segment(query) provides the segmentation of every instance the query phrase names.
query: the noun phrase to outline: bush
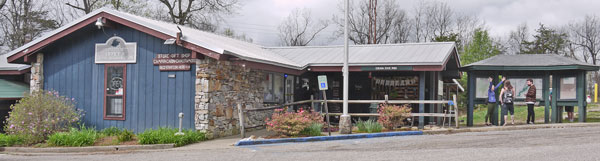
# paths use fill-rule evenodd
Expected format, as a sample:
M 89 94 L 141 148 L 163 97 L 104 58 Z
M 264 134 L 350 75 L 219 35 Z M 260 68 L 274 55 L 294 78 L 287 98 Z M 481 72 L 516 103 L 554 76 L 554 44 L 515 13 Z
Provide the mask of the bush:
M 357 127 L 359 132 L 365 132 L 370 133 L 381 132 L 383 127 L 380 123 L 371 119 L 364 121 L 359 119 L 359 121 L 357 121 Z
M 305 111 L 302 109 L 299 110 L 299 112 L 284 112 L 285 109 L 276 109 L 270 120 L 268 117 L 265 121 L 267 126 L 267 131 L 273 131 L 282 136 L 287 137 L 293 136 L 297 136 L 306 128 L 315 123 L 319 124 L 323 124 L 322 116 L 318 113 L 313 111 Z
M 143 144 L 175 144 L 175 146 L 181 146 L 206 140 L 205 133 L 199 132 L 192 130 L 185 130 L 181 131 L 186 135 L 175 135 L 176 132 L 178 132 L 178 129 L 168 128 L 159 128 L 157 129 L 149 129 L 137 135 L 138 143 Z
M 96 140 L 100 137 L 100 135 L 95 129 L 91 128 L 87 128 L 82 126 L 81 129 L 71 128 L 72 129 L 68 132 L 61 132 L 50 135 L 48 141 L 48 145 L 53 146 L 66 146 L 73 147 L 90 146 L 94 144 Z
M 387 129 L 392 130 L 397 127 L 403 124 L 402 120 L 403 121 L 411 112 L 411 108 L 407 105 L 398 106 L 396 105 L 391 105 L 381 104 L 378 109 L 378 112 L 380 116 L 377 122 Z
M 67 131 L 78 122 L 82 115 L 81 111 L 75 109 L 75 100 L 72 98 L 66 98 L 62 96 L 59 96 L 58 92 L 46 91 L 38 91 L 26 96 L 15 104 L 10 107 L 12 111 L 9 112 L 9 116 L 6 121 L 5 131 L 9 134 L 15 135 L 26 136 L 25 143 L 30 144 L 38 143 L 44 141 L 48 136 L 57 132 Z
M 123 130 L 118 136 L 118 141 L 120 142 L 124 142 L 133 140 L 134 136 L 135 136 L 132 131 L 128 130 Z
M 319 123 L 314 123 L 309 126 L 303 129 L 300 133 L 301 135 L 312 136 L 321 136 L 321 131 L 323 127 L 323 124 Z
M 103 129 L 99 132 L 106 136 L 117 136 L 121 134 L 124 131 L 116 127 L 110 127 L 108 128 Z
M 25 138 L 21 136 L 17 135 L 12 135 L 0 134 L 0 147 L 6 147 L 16 145 L 21 145 L 25 143 Z

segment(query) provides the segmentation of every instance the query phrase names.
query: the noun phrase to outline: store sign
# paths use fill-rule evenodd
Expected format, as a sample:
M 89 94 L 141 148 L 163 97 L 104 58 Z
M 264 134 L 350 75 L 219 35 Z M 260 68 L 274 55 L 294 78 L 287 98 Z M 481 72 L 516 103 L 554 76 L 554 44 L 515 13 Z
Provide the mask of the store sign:
M 157 54 L 156 58 L 153 59 L 153 64 L 155 65 L 159 65 L 159 70 L 162 71 L 184 71 L 192 69 L 190 68 L 191 64 L 195 64 L 197 59 L 193 58 L 193 57 L 191 53 L 176 53 L 174 54 Z
M 318 77 L 319 89 L 322 90 L 327 90 L 328 88 L 327 79 L 326 75 L 319 75 Z
M 126 42 L 122 37 L 114 36 L 110 38 L 104 43 L 96 44 L 95 47 L 95 63 L 136 63 L 137 48 L 137 44 L 134 42 Z
M 413 70 L 412 66 L 369 66 L 367 67 L 361 67 L 361 70 L 364 71 L 409 71 Z

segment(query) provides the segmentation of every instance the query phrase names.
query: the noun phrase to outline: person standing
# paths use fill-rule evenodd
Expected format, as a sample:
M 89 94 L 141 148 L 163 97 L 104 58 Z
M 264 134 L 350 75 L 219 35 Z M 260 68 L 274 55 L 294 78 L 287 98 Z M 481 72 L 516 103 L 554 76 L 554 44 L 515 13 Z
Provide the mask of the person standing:
M 536 100 L 536 88 L 534 84 L 533 85 L 533 81 L 530 77 L 530 79 L 527 79 L 527 84 L 529 87 L 528 91 L 525 96 L 526 96 L 526 99 L 525 99 L 528 109 L 527 120 L 527 124 L 534 124 L 535 120 L 535 116 L 534 107 Z
M 567 119 L 571 122 L 575 121 L 574 120 L 574 113 L 573 115 L 574 110 L 574 106 L 565 106 L 564 108 L 567 113 Z
M 485 116 L 485 122 L 486 126 L 490 126 L 492 121 L 492 116 L 494 112 L 495 110 L 496 112 L 496 100 L 495 93 L 497 88 L 504 82 L 506 78 L 504 77 L 503 77 L 501 82 L 499 82 L 495 87 L 493 84 L 493 80 L 492 76 L 488 77 L 489 80 L 488 95 L 487 103 L 488 107 L 487 112 Z M 489 119 L 489 123 L 488 121 Z
M 514 124 L 514 106 L 513 101 L 515 93 L 515 91 L 513 87 L 510 82 L 510 81 L 507 80 L 504 82 L 504 86 L 500 93 L 501 97 L 500 98 L 500 102 L 503 106 L 502 114 L 504 117 L 505 122 L 503 125 L 504 127 L 507 123 L 507 114 L 510 112 L 512 123 L 513 126 Z

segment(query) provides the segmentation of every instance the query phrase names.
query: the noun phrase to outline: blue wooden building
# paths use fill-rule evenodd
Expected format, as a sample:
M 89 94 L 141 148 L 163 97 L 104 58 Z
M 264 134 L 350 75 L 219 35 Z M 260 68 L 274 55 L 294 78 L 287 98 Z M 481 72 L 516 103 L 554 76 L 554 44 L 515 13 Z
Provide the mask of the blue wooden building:
M 238 107 L 250 109 L 262 108 L 264 104 L 279 104 L 307 99 L 313 92 L 316 75 L 325 74 L 331 77 L 332 90 L 328 92 L 333 98 L 340 97 L 341 75 L 337 74 L 341 71 L 341 46 L 270 48 L 174 24 L 154 20 L 105 8 L 95 11 L 22 46 L 8 53 L 7 62 L 31 65 L 30 90 L 56 90 L 62 95 L 76 99 L 76 108 L 84 110 L 83 123 L 101 129 L 111 127 L 125 128 L 140 132 L 150 128 L 178 126 L 178 113 L 184 114 L 183 128 L 206 131 L 216 137 L 236 134 L 239 130 Z M 350 85 L 357 99 L 382 99 L 383 95 L 390 95 L 395 99 L 444 100 L 443 84 L 461 76 L 459 72 L 460 64 L 455 44 L 451 43 L 429 43 L 350 46 L 350 69 L 353 80 Z M 261 126 L 270 114 L 269 110 L 247 113 L 246 126 Z M 443 111 L 441 106 L 418 104 L 414 112 L 438 112 Z M 419 126 L 423 127 L 424 123 L 437 120 L 419 117 Z

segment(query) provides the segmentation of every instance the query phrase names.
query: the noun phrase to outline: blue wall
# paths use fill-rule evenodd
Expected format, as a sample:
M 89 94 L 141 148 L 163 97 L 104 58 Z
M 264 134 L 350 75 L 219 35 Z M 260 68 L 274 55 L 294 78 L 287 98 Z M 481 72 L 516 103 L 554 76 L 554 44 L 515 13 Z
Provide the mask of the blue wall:
M 93 25 L 89 25 L 49 45 L 41 51 L 44 55 L 44 89 L 57 91 L 62 95 L 76 98 L 76 107 L 85 111 L 84 122 L 86 126 L 94 126 L 98 129 L 108 128 L 112 126 L 134 130 L 136 132 L 141 132 L 149 128 L 166 127 L 164 126 L 178 127 L 178 113 L 183 112 L 185 116 L 183 123 L 184 128 L 194 129 L 194 120 L 195 64 L 190 71 L 182 71 L 160 72 L 157 66 L 152 65 L 152 59 L 159 53 L 186 53 L 191 51 L 174 45 L 164 45 L 162 40 L 131 28 L 116 24 L 113 28 L 106 28 L 100 31 Z M 96 43 L 104 43 L 113 35 L 120 36 L 128 42 L 137 42 L 137 64 L 127 64 L 126 101 L 126 117 L 124 121 L 103 120 L 104 64 L 94 64 L 94 49 Z M 168 74 L 175 74 L 176 78 L 168 78 Z

